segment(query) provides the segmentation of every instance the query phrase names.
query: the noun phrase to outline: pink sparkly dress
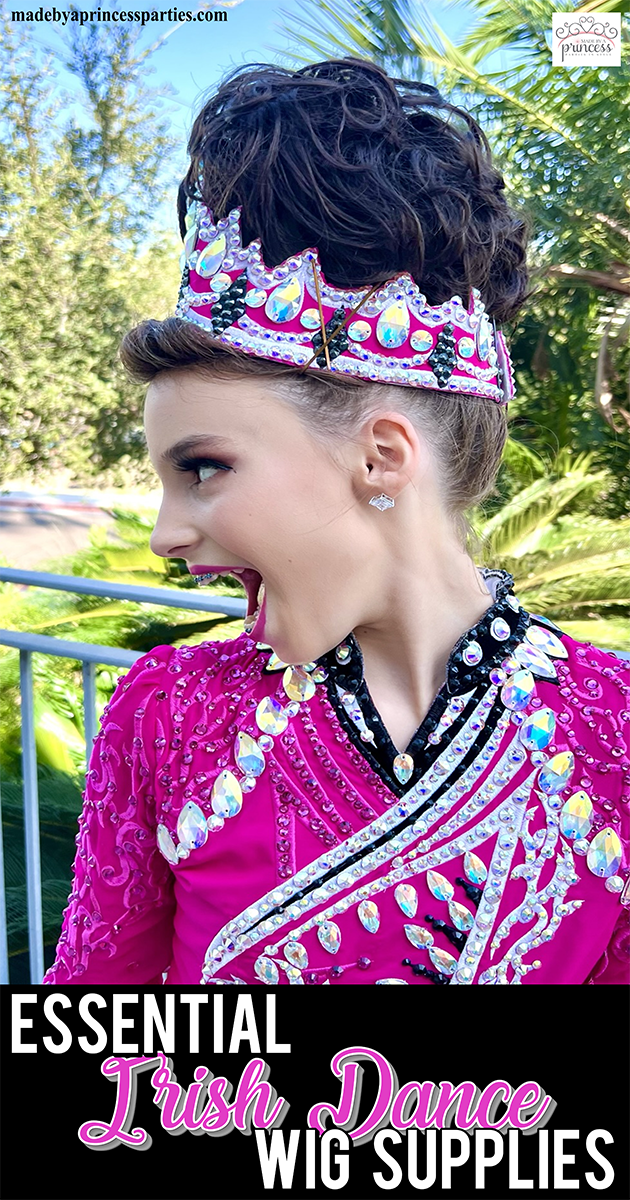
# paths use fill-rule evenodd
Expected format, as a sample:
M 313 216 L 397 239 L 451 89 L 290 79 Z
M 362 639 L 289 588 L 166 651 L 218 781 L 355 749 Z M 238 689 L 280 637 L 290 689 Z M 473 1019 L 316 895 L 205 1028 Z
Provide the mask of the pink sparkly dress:
M 314 664 L 288 668 L 248 636 L 191 647 L 160 646 L 133 663 L 105 710 L 87 773 L 72 887 L 54 962 L 43 983 L 95 985 L 242 985 L 329 984 L 444 985 L 628 983 L 629 944 L 630 668 L 625 660 L 576 641 L 518 605 L 505 571 L 482 571 L 494 601 L 483 618 L 458 641 L 450 656 L 444 685 L 403 755 L 394 747 L 366 688 L 360 649 L 352 634 Z

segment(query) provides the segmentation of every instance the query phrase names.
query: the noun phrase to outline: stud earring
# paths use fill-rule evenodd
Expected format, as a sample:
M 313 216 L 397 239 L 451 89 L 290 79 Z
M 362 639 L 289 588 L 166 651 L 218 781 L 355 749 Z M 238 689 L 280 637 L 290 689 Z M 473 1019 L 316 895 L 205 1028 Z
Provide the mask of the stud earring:
M 394 499 L 382 493 L 381 494 L 370 498 L 369 503 L 383 512 L 386 509 L 394 507 L 395 503 Z

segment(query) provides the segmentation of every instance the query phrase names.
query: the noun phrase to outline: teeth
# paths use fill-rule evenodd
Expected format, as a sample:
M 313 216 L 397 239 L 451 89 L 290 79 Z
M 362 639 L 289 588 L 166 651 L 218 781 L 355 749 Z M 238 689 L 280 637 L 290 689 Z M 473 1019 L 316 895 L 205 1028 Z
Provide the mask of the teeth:
M 257 597 L 257 602 L 259 606 L 262 604 L 264 598 L 265 592 L 265 587 L 264 582 L 261 581 L 258 592 Z
M 218 574 L 212 573 L 207 573 L 203 574 L 194 576 L 195 582 L 199 585 L 203 585 L 208 584 L 215 581 L 219 578 Z

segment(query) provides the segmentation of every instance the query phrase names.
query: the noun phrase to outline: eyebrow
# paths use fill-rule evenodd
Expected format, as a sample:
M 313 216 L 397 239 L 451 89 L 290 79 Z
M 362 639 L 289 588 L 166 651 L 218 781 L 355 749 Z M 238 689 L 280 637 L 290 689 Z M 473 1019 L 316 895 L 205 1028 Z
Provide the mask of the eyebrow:
M 203 448 L 220 450 L 225 448 L 230 444 L 228 439 L 218 436 L 201 434 L 189 437 L 181 440 L 162 453 L 160 461 L 164 464 L 171 465 L 176 464 L 186 455 Z

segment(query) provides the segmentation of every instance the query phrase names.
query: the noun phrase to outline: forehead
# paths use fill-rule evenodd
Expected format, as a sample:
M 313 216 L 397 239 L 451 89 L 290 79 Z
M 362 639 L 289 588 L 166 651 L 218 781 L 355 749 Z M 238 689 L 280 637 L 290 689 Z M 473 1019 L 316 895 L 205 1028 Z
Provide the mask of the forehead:
M 184 438 L 208 433 L 223 437 L 262 436 L 267 427 L 284 415 L 286 420 L 287 406 L 276 398 L 269 388 L 257 381 L 207 379 L 197 373 L 189 372 L 164 372 L 151 383 L 147 390 L 144 411 L 144 420 L 148 446 L 159 456 L 171 444 Z

